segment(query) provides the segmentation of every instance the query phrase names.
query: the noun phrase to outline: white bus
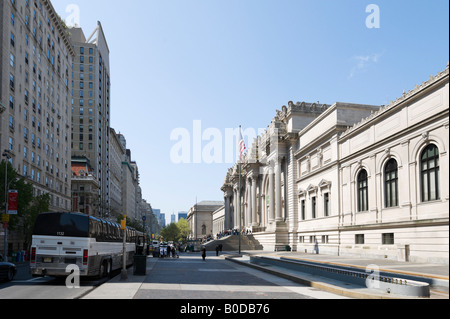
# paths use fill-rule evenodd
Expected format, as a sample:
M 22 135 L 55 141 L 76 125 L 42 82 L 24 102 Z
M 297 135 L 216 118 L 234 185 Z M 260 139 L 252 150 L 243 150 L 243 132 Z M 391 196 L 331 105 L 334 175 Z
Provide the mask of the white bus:
M 69 265 L 76 265 L 80 270 L 80 276 L 96 276 L 100 277 L 107 276 L 113 271 L 123 267 L 123 242 L 122 231 L 119 224 L 79 213 L 43 213 L 38 216 L 34 227 L 30 258 L 30 271 L 33 276 L 67 276 L 66 269 Z M 126 237 L 127 267 L 133 264 L 136 247 L 136 241 L 140 234 L 132 228 L 127 228 Z

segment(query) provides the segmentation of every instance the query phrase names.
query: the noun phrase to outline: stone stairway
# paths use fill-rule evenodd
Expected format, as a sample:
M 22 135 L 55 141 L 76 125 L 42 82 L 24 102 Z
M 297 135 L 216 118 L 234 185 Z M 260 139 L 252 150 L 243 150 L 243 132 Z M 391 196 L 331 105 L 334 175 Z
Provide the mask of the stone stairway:
M 234 235 L 226 237 L 220 239 L 208 242 L 204 245 L 207 251 L 215 251 L 217 245 L 223 245 L 223 251 L 239 251 L 239 235 Z M 241 235 L 241 251 L 250 250 L 250 251 L 257 250 L 263 250 L 263 246 L 255 239 L 253 235 Z

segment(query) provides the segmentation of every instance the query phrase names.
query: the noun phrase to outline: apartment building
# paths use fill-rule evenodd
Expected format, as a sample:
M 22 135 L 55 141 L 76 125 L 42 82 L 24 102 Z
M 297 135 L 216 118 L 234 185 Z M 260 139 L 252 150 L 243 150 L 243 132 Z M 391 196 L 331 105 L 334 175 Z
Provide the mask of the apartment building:
M 75 55 L 73 62 L 73 94 L 72 119 L 72 157 L 86 157 L 92 166 L 94 175 L 97 179 L 99 185 L 98 196 L 98 215 L 102 217 L 110 217 L 110 150 L 110 78 L 109 49 L 100 21 L 97 27 L 87 39 L 82 29 L 76 27 L 69 29 L 71 43 L 73 44 Z
M 71 67 L 75 54 L 67 34 L 67 30 L 55 11 L 50 1 L 46 0 L 1 0 L 0 5 L 0 127 L 0 151 L 9 150 L 8 160 L 17 172 L 33 185 L 35 195 L 50 193 L 50 209 L 54 211 L 69 211 L 71 206 L 70 160 L 71 162 L 70 110 L 72 99 L 71 93 L 72 77 Z
M 111 214 L 113 218 L 123 214 L 122 207 L 122 161 L 125 156 L 126 151 L 119 139 L 118 135 L 112 127 L 110 130 L 110 187 L 110 202 Z

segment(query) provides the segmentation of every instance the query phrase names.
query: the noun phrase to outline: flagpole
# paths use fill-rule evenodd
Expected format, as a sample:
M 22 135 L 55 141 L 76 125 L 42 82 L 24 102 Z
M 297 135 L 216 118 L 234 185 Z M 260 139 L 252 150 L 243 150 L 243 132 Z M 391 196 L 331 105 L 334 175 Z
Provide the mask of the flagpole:
M 241 220 L 242 222 L 241 215 L 241 171 L 242 159 L 242 155 L 240 156 L 239 165 L 239 256 L 241 253 L 241 233 L 242 229 Z M 241 132 L 241 125 L 240 127 L 240 134 Z

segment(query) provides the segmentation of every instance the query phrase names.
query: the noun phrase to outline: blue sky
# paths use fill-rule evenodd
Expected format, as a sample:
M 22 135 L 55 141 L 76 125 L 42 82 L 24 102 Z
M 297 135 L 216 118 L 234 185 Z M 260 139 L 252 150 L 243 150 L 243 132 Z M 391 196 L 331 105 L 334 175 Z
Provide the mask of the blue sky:
M 277 109 L 291 101 L 321 102 L 331 104 L 337 101 L 380 105 L 388 103 L 445 68 L 449 60 L 449 3 L 445 0 L 419 1 L 305 0 L 133 0 L 125 2 L 116 0 L 53 0 L 54 7 L 64 19 L 71 14 L 65 11 L 69 4 L 79 5 L 81 26 L 88 36 L 95 27 L 98 19 L 102 23 L 111 53 L 111 122 L 116 131 L 125 134 L 133 158 L 139 165 L 143 195 L 154 207 L 169 215 L 173 212 L 186 211 L 198 200 L 224 200 L 220 188 L 230 164 L 173 164 L 170 153 L 176 142 L 170 140 L 171 133 L 178 128 L 184 128 L 193 135 L 193 122 L 201 120 L 202 130 L 214 127 L 225 134 L 225 128 L 265 128 L 274 116 Z M 380 28 L 367 28 L 366 19 L 371 13 L 365 12 L 369 3 L 379 6 Z

